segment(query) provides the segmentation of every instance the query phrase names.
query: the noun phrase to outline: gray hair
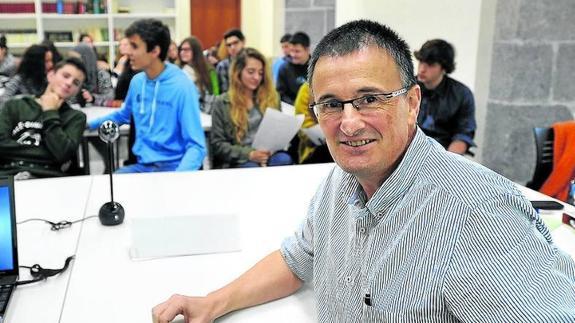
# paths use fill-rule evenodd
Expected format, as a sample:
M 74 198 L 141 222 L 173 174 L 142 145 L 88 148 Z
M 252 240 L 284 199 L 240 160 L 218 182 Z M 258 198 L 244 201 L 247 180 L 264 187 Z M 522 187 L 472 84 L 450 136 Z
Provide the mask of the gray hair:
M 406 42 L 395 32 L 386 26 L 370 20 L 357 20 L 345 24 L 329 32 L 319 43 L 314 50 L 309 63 L 308 72 L 308 79 L 311 89 L 313 75 L 316 64 L 320 57 L 327 56 L 332 57 L 343 56 L 367 47 L 375 46 L 384 50 L 393 58 L 398 67 L 403 88 L 409 88 L 416 83 L 410 49 Z

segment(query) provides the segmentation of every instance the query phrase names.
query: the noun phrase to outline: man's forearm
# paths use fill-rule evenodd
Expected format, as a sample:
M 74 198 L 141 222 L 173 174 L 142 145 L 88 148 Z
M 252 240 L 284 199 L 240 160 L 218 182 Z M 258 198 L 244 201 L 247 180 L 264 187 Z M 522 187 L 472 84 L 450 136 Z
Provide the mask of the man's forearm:
M 294 275 L 285 262 L 279 250 L 270 254 L 260 261 L 253 267 L 231 283 L 222 288 L 211 293 L 207 296 L 214 305 L 212 312 L 214 319 L 233 311 L 244 308 L 260 304 L 291 295 L 299 289 L 303 283 L 298 277 Z

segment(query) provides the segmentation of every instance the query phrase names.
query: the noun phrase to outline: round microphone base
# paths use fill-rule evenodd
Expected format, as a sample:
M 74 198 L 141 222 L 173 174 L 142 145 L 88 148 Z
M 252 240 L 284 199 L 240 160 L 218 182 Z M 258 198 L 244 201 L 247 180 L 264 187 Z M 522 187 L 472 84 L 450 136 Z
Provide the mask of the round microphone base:
M 109 226 L 117 225 L 122 223 L 124 219 L 124 208 L 119 203 L 115 202 L 108 202 L 103 204 L 99 211 L 99 218 L 102 225 Z

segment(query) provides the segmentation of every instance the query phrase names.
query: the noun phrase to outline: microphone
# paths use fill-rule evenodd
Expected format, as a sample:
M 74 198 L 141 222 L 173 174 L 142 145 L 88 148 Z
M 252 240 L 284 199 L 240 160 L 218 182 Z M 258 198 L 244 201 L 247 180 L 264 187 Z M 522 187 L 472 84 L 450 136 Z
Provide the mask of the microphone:
M 112 121 L 108 120 L 101 124 L 98 130 L 99 138 L 103 141 L 107 143 L 108 151 L 108 160 L 107 160 L 109 171 L 111 201 L 102 205 L 99 211 L 99 218 L 102 225 L 111 226 L 120 224 L 123 222 L 125 213 L 124 209 L 120 203 L 114 202 L 113 185 L 113 178 L 112 174 L 114 170 L 113 157 L 113 144 L 119 137 L 120 133 L 118 124 Z

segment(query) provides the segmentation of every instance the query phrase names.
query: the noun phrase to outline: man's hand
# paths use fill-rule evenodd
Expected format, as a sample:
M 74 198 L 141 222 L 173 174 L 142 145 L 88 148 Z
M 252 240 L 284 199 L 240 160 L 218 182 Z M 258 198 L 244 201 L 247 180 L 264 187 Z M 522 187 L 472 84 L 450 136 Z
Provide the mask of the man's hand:
M 250 152 L 249 157 L 250 160 L 258 163 L 263 166 L 266 165 L 271 154 L 269 151 L 261 150 L 255 150 Z
M 175 294 L 166 301 L 154 307 L 152 311 L 153 319 L 153 323 L 166 323 L 171 321 L 179 314 L 183 315 L 186 323 L 208 323 L 213 322 L 214 319 L 211 315 L 212 305 L 206 297 L 191 297 Z
M 43 111 L 55 111 L 59 110 L 64 101 L 64 99 L 59 96 L 59 95 L 52 91 L 47 91 L 39 98 L 39 102 L 41 106 Z
M 454 140 L 449 146 L 447 150 L 451 152 L 463 155 L 466 153 L 468 146 L 464 141 L 458 140 Z

